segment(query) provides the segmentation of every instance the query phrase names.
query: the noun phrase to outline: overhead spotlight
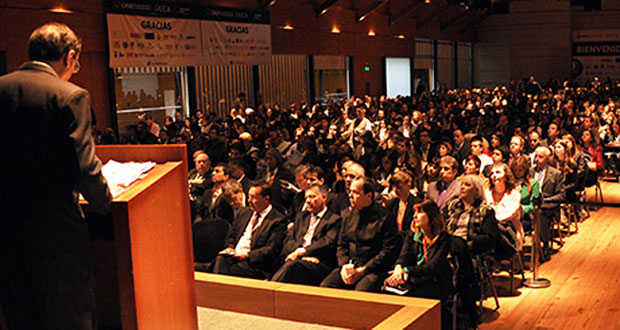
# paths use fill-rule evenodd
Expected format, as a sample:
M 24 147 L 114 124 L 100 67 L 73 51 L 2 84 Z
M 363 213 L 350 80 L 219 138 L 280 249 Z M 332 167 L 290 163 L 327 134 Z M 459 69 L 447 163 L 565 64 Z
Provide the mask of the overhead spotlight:
M 368 36 L 374 37 L 376 35 L 374 31 L 372 30 L 371 29 L 368 33 Z
M 401 35 L 394 36 L 396 37 L 394 38 L 401 39 L 405 39 L 405 36 L 401 34 Z
M 268 4 L 267 6 L 272 6 L 276 4 L 277 0 L 271 0 Z
M 281 27 L 281 28 L 285 30 L 294 30 L 294 27 L 288 24 L 285 25 Z
M 67 9 L 62 6 L 60 6 L 50 9 L 50 12 L 56 13 L 69 14 L 73 13 L 72 11 Z
M 337 34 L 341 33 L 340 29 L 336 26 L 334 26 L 331 31 L 331 33 Z
M 431 0 L 425 0 L 426 5 L 427 4 L 430 4 L 431 2 Z

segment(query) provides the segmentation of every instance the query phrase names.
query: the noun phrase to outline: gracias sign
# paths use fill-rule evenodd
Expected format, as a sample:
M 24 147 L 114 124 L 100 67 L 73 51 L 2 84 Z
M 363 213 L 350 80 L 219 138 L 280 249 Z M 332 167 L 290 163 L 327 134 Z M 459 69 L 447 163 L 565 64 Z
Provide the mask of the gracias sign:
M 225 8 L 204 7 L 193 5 L 185 5 L 160 3 L 156 4 L 138 2 L 116 1 L 107 15 L 109 54 L 110 61 L 109 66 L 113 68 L 124 67 L 181 66 L 244 64 L 253 65 L 271 63 L 271 29 L 267 13 Z

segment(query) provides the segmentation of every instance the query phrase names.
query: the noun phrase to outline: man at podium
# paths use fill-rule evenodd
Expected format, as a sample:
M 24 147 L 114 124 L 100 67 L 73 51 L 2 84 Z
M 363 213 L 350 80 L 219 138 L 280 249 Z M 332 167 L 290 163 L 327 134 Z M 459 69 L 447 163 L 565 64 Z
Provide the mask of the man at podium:
M 91 107 L 88 92 L 68 81 L 80 68 L 79 59 L 81 48 L 81 41 L 70 28 L 63 24 L 49 23 L 38 28 L 30 35 L 28 55 L 31 61 L 24 64 L 16 71 L 0 78 L 0 114 L 8 124 L 0 132 L 1 152 L 5 160 L 0 177 L 0 304 L 9 329 L 91 329 L 95 327 L 93 281 L 88 230 L 83 213 L 78 203 L 79 192 L 87 199 L 94 210 L 107 211 L 110 205 L 110 197 L 106 182 L 101 173 L 101 163 L 96 156 L 91 130 Z

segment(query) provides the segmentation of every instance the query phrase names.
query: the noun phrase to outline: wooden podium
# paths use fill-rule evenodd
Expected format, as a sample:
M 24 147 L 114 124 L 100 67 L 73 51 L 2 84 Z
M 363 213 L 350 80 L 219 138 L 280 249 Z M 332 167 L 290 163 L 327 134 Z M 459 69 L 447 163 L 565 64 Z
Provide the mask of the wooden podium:
M 111 159 L 121 162 L 135 161 L 139 162 L 152 161 L 158 164 L 143 177 L 135 182 L 113 200 L 112 207 L 113 229 L 109 227 L 109 219 L 98 219 L 85 208 L 88 218 L 95 217 L 94 223 L 107 224 L 109 230 L 106 236 L 104 226 L 91 228 L 91 232 L 95 231 L 92 249 L 96 283 L 97 309 L 98 324 L 101 329 L 198 329 L 194 276 L 190 214 L 187 177 L 187 154 L 185 145 L 152 145 L 148 146 L 97 146 L 96 153 L 103 163 Z

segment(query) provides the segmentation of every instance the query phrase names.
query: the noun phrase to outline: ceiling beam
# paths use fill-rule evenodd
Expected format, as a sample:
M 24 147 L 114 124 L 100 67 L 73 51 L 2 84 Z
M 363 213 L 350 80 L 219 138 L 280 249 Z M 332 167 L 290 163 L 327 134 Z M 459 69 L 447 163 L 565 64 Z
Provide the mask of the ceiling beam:
M 339 1 L 340 0 L 326 0 L 317 7 L 315 8 L 315 12 L 317 17 L 320 16 L 328 11 L 335 3 Z
M 392 25 L 397 21 L 415 10 L 420 7 L 426 4 L 423 0 L 422 2 L 415 4 L 412 3 L 410 4 L 402 10 L 394 15 L 393 16 L 390 12 L 389 19 L 389 25 Z
M 462 34 L 479 23 L 490 15 L 490 10 L 486 9 L 484 9 L 483 13 L 479 15 L 476 15 L 472 21 L 460 30 L 461 35 Z
M 375 1 L 366 8 L 358 13 L 356 12 L 356 23 L 358 23 L 364 20 L 368 15 L 382 6 L 388 2 L 388 0 L 378 0 L 380 1 Z
M 446 22 L 441 22 L 440 25 L 440 31 L 442 31 L 442 32 L 449 27 L 453 25 L 456 25 L 465 19 L 472 11 L 465 10 L 463 12 Z
M 428 17 L 427 19 L 416 24 L 416 30 L 420 30 L 423 27 L 438 20 L 441 16 L 451 9 L 451 6 L 444 8 L 437 13 Z

